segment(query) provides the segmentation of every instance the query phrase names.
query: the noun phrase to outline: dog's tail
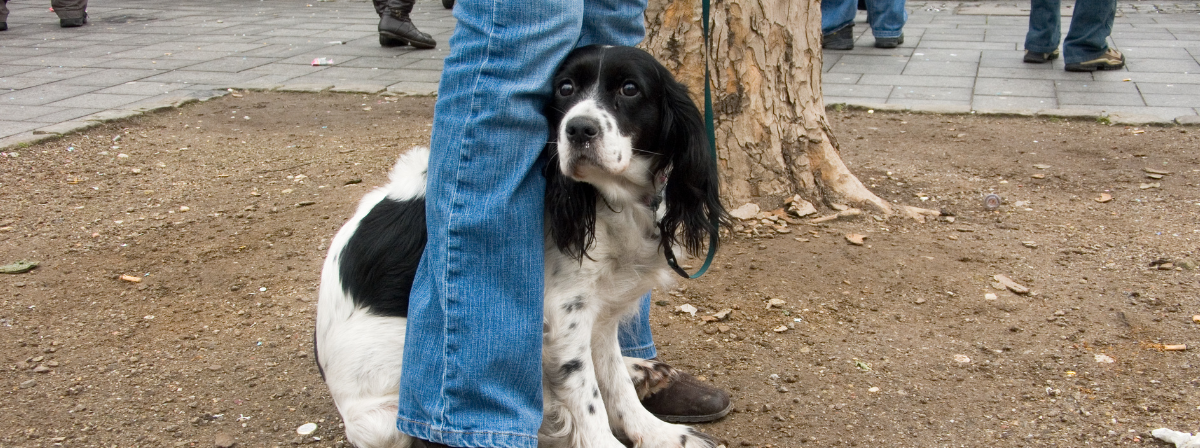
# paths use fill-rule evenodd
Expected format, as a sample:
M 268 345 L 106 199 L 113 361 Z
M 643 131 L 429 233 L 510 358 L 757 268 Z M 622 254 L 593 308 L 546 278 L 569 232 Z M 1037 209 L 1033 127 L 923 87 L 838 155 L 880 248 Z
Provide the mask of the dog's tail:
M 389 175 L 389 183 L 386 188 L 388 198 L 395 200 L 409 200 L 425 196 L 426 181 L 430 149 L 418 146 L 413 148 L 398 158 Z

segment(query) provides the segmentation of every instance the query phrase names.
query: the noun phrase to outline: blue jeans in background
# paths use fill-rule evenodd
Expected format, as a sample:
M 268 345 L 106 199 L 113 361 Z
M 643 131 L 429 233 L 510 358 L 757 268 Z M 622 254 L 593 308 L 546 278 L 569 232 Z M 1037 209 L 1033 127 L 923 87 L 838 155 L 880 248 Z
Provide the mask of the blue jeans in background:
M 896 38 L 902 36 L 902 30 L 908 18 L 904 0 L 866 0 L 868 19 L 874 38 Z M 857 0 L 821 0 L 821 20 L 822 34 L 829 34 L 853 23 L 857 9 Z
M 545 185 L 537 161 L 549 135 L 542 109 L 551 92 L 549 82 L 556 67 L 574 47 L 594 43 L 633 45 L 643 40 L 645 0 L 548 0 L 532 2 L 509 0 L 457 0 L 453 13 L 457 22 L 443 70 L 435 112 L 427 186 L 428 242 L 412 289 L 397 421 L 398 429 L 415 437 L 454 446 L 513 448 L 535 448 L 542 418 L 541 367 L 543 268 L 543 200 Z
M 1063 46 L 1064 61 L 1068 64 L 1084 62 L 1101 57 L 1108 48 L 1106 40 L 1111 33 L 1116 11 L 1116 0 L 1076 0 L 1069 31 Z M 1038 53 L 1050 53 L 1057 49 L 1061 38 L 1060 0 L 1032 0 L 1029 27 L 1024 46 L 1027 51 Z

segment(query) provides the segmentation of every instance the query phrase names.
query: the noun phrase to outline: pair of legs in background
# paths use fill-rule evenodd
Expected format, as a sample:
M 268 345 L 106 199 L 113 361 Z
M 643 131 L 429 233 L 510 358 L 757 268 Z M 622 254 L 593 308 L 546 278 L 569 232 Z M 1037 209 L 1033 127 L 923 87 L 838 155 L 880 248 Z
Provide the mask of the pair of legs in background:
M 867 21 L 876 40 L 875 46 L 881 48 L 894 48 L 903 43 L 903 28 L 908 18 L 904 0 L 866 0 Z M 821 0 L 821 23 L 823 38 L 822 47 L 826 49 L 841 50 L 853 50 L 853 23 L 857 10 L 857 0 Z
M 538 160 L 550 134 L 542 110 L 550 94 L 550 80 L 560 62 L 576 47 L 590 44 L 633 45 L 643 40 L 645 0 L 458 0 L 453 9 L 457 24 L 443 70 L 435 112 L 426 194 L 428 239 L 411 293 L 397 425 L 400 430 L 422 440 L 460 447 L 535 448 L 542 419 L 542 387 L 541 370 L 544 242 L 543 217 L 545 183 Z M 643 301 L 641 317 L 621 332 L 626 355 L 650 357 L 655 354 L 647 323 L 648 301 Z
M 1116 0 L 1076 0 L 1069 29 L 1062 51 L 1067 71 L 1086 71 L 1118 69 L 1124 66 L 1124 56 L 1106 43 L 1111 32 L 1116 13 Z M 1059 54 L 1058 45 L 1061 40 L 1061 0 L 1032 0 L 1029 26 L 1024 46 L 1026 51 L 1024 62 L 1040 63 L 1055 59 Z
M 60 26 L 66 28 L 83 26 L 87 21 L 87 16 L 86 12 L 87 0 L 51 0 L 51 6 L 60 20 Z M 0 0 L 0 31 L 8 30 L 7 21 L 9 13 L 7 6 L 8 0 Z

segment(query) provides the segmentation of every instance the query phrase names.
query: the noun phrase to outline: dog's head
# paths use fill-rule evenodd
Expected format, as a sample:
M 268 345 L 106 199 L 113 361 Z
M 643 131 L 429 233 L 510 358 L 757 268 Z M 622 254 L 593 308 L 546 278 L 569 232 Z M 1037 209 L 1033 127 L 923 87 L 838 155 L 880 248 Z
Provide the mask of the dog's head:
M 559 249 L 582 258 L 593 238 L 597 201 L 607 202 L 610 207 L 648 205 L 666 181 L 662 196 L 666 209 L 660 221 L 663 247 L 678 244 L 695 255 L 729 218 L 719 199 L 719 182 L 700 113 L 688 95 L 686 87 L 674 80 L 670 72 L 649 54 L 633 47 L 589 46 L 574 50 L 559 68 L 552 81 L 553 95 L 545 110 L 551 129 L 546 176 L 548 181 L 546 203 L 550 231 Z

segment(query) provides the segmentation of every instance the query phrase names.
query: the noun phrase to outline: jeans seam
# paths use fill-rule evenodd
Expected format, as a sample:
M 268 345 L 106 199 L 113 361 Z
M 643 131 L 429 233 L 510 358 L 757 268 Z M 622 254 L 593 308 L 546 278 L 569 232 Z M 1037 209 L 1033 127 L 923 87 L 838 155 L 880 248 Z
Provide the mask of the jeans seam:
M 448 199 L 451 205 L 449 215 L 447 219 L 448 225 L 446 229 L 448 240 L 454 239 L 456 218 L 461 215 L 459 201 L 463 180 L 462 158 L 466 141 L 474 139 L 466 136 L 473 131 L 473 126 L 462 126 L 462 138 L 457 142 L 453 156 L 455 157 L 455 177 L 454 188 Z M 472 92 L 477 92 L 471 96 L 470 116 L 466 122 L 473 123 L 479 115 L 480 91 L 477 87 L 484 71 L 489 63 L 496 21 L 499 0 L 491 0 L 488 24 L 489 28 L 487 44 L 482 53 L 482 60 L 477 71 L 473 72 Z M 437 414 L 438 427 L 446 427 L 451 400 L 447 393 L 448 389 L 449 361 L 453 357 L 449 351 L 451 327 L 450 313 L 443 309 L 443 339 L 446 343 L 443 360 L 440 397 L 441 406 Z M 447 309 L 451 302 L 456 297 L 452 278 L 455 274 L 458 263 L 458 248 L 449 243 L 446 252 L 446 262 L 447 268 L 444 272 L 442 297 Z

